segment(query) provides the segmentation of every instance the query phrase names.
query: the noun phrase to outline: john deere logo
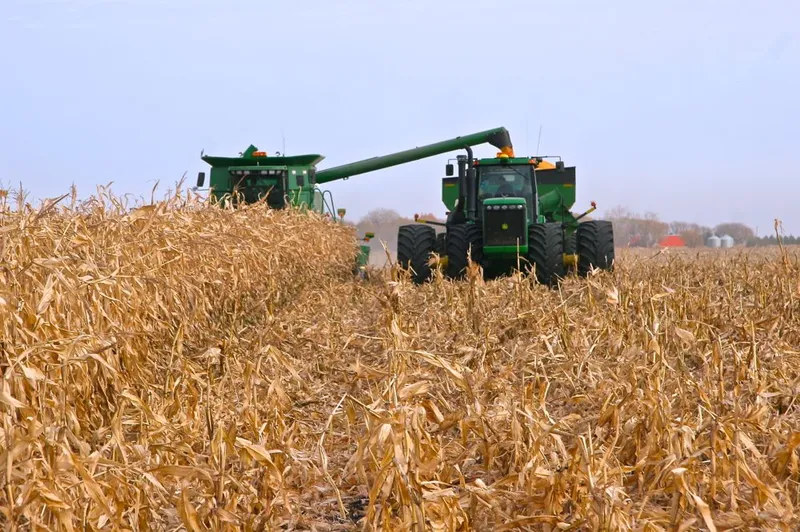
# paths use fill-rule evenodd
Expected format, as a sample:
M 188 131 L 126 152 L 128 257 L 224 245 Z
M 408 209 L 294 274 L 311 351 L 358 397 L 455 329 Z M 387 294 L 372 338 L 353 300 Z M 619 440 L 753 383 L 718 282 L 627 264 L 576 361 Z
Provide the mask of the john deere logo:
M 501 227 L 503 231 L 508 229 L 508 225 L 507 223 L 503 223 Z

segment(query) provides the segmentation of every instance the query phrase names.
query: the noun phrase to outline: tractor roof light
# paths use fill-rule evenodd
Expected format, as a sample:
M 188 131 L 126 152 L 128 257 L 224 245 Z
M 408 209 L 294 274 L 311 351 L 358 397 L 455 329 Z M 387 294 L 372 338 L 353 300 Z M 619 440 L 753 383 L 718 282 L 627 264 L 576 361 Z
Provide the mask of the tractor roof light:
M 254 157 L 267 157 L 267 152 L 263 151 L 256 151 L 251 155 Z

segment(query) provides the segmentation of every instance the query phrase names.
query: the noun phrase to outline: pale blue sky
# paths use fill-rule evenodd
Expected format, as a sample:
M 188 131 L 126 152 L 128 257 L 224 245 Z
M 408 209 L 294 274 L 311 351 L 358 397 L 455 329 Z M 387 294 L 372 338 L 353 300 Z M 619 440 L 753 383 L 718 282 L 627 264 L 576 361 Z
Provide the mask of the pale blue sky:
M 326 155 L 323 168 L 502 125 L 509 128 L 518 153 L 535 153 L 539 125 L 544 126 L 540 153 L 560 155 L 578 167 L 578 210 L 597 200 L 600 211 L 621 204 L 638 211 L 655 211 L 665 220 L 689 220 L 709 224 L 738 219 L 769 233 L 774 217 L 782 218 L 786 231 L 800 235 L 800 148 L 800 5 L 796 2 L 645 2 L 511 1 L 500 4 L 472 1 L 308 1 L 0 0 L 0 184 L 25 187 L 35 199 L 59 195 L 75 182 L 84 195 L 112 179 L 114 192 L 147 195 L 157 179 L 164 190 L 186 172 L 191 185 L 204 165 L 199 152 L 233 156 L 251 143 L 267 151 L 280 150 L 284 134 L 288 153 L 314 152 Z M 425 210 L 443 214 L 439 185 L 447 155 L 357 177 L 327 186 L 353 219 L 376 207 L 390 207 L 408 215 Z M 490 156 L 495 150 L 486 146 L 475 153 Z

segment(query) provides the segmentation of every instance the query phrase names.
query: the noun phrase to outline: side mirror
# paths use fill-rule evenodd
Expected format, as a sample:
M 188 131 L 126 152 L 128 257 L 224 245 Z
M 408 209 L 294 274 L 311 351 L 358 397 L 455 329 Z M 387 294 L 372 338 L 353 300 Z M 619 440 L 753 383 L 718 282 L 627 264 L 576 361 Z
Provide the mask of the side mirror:
M 198 188 L 202 188 L 204 184 L 205 176 L 205 172 L 199 172 L 198 175 L 197 182 L 197 186 Z
M 557 161 L 555 166 L 558 171 L 563 171 L 565 166 L 563 161 Z
M 448 176 L 449 177 L 454 175 L 454 166 L 452 163 L 448 163 L 446 166 L 446 176 Z

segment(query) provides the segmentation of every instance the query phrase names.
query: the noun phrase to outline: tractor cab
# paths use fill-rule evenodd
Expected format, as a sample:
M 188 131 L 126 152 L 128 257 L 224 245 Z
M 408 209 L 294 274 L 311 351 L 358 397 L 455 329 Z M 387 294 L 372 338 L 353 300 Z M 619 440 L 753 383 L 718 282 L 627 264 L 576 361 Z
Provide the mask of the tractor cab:
M 496 206 L 501 210 L 506 210 L 510 208 L 516 210 L 526 210 L 525 222 L 531 222 L 536 213 L 534 172 L 529 164 L 510 164 L 506 165 L 478 164 L 477 179 L 477 219 L 481 221 L 486 210 L 494 210 Z M 506 201 L 512 199 L 517 201 Z
M 446 167 L 446 176 L 442 181 L 442 200 L 448 211 L 448 215 L 453 223 L 475 222 L 482 223 L 487 211 L 516 209 L 525 211 L 526 224 L 548 221 L 554 221 L 552 212 L 555 202 L 562 209 L 568 209 L 575 203 L 575 167 L 566 167 L 560 159 L 554 164 L 541 157 L 515 157 L 501 152 L 494 158 L 472 159 L 470 169 L 468 157 L 458 156 L 458 177 L 454 177 L 454 165 L 449 163 Z

